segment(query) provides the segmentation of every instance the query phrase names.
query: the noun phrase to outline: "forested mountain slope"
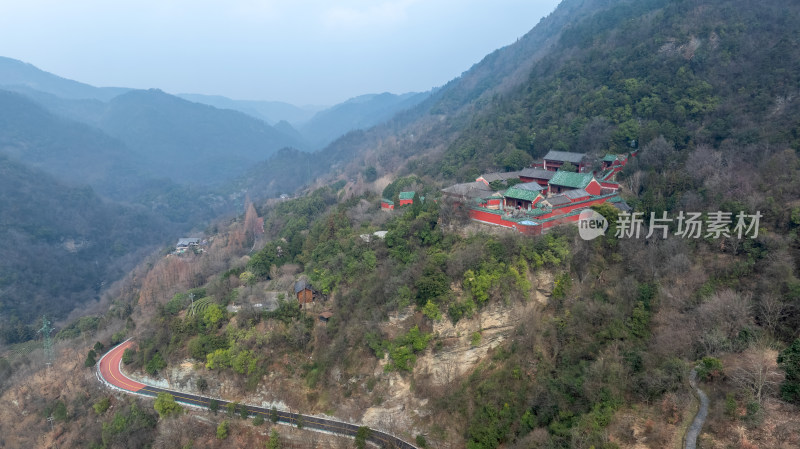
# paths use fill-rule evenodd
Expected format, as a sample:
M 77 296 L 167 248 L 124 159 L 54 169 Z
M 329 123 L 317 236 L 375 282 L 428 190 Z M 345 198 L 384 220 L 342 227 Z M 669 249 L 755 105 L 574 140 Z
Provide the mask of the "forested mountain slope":
M 76 306 L 96 299 L 103 286 L 119 278 L 136 264 L 140 258 L 166 239 L 167 222 L 142 208 L 128 207 L 107 203 L 97 196 L 89 186 L 73 187 L 67 186 L 45 173 L 31 168 L 0 155 L 0 227 L 3 237 L 0 241 L 0 307 L 2 313 L 2 344 L 25 341 L 36 337 L 33 328 L 25 326 L 46 312 L 53 320 L 63 318 Z
M 684 2 L 648 1 L 630 3 L 614 2 L 588 19 L 565 29 L 546 57 L 537 63 L 524 86 L 492 100 L 493 105 L 473 117 L 467 131 L 449 149 L 441 165 L 430 171 L 470 178 L 476 173 L 465 173 L 465 166 L 502 166 L 498 162 L 518 150 L 539 158 L 552 149 L 595 153 L 623 152 L 662 135 L 681 150 L 703 144 L 722 149 L 748 145 L 760 142 L 795 147 L 800 144 L 796 119 L 800 109 L 796 97 L 800 59 L 797 48 L 798 30 L 791 25 L 798 17 L 798 7 L 772 2 L 756 5 L 743 2 Z
M 96 125 L 110 135 L 126 143 L 146 167 L 156 174 L 186 185 L 205 186 L 217 184 L 243 172 L 248 165 L 266 159 L 280 148 L 296 145 L 294 141 L 260 120 L 236 111 L 218 109 L 208 106 L 190 102 L 157 90 L 132 91 L 112 99 Z
M 309 120 L 301 126 L 300 130 L 311 144 L 311 148 L 315 149 L 326 145 L 337 138 L 351 131 L 367 129 L 390 119 L 397 113 L 411 108 L 423 101 L 429 96 L 429 92 L 423 93 L 410 93 L 398 95 L 388 93 L 364 95 L 353 98 L 317 113 Z
M 68 183 L 93 185 L 100 193 L 118 198 L 132 198 L 146 180 L 142 178 L 143 165 L 126 145 L 97 129 L 84 124 L 69 120 L 51 113 L 25 96 L 18 93 L 0 90 L 0 151 L 17 159 L 47 172 Z
M 9 155 L 14 159 L 44 171 L 60 181 L 73 186 L 90 186 L 101 196 L 122 202 L 139 204 L 162 216 L 180 228 L 199 220 L 206 220 L 212 217 L 214 206 L 220 211 L 226 211 L 225 205 L 213 197 L 203 196 L 201 192 L 178 184 L 165 176 L 158 179 L 153 167 L 156 163 L 143 158 L 121 141 L 111 137 L 97 128 L 52 113 L 26 96 L 18 93 L 0 90 L 0 154 Z

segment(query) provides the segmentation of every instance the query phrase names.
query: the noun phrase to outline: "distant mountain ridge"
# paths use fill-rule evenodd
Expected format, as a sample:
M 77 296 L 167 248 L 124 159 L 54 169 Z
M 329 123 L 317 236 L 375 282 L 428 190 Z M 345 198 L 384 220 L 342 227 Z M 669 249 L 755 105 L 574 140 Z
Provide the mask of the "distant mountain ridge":
M 145 91 L 139 90 L 130 91 L 111 100 L 95 125 L 100 129 L 123 142 L 134 151 L 154 173 L 188 185 L 205 186 L 212 185 L 237 175 L 245 170 L 249 164 L 266 159 L 280 148 L 298 146 L 300 143 L 262 121 L 240 112 L 194 103 L 154 89 Z
M 281 121 L 286 121 L 295 126 L 301 125 L 310 119 L 318 112 L 326 108 L 322 106 L 297 106 L 285 102 L 273 101 L 237 100 L 218 95 L 186 94 L 179 94 L 175 96 L 194 102 L 205 104 L 224 109 L 233 109 L 263 120 L 269 124 L 273 125 Z
M 285 146 L 290 146 L 305 150 L 319 150 L 337 138 L 355 130 L 364 130 L 391 119 L 395 114 L 412 108 L 430 96 L 430 91 L 423 93 L 408 93 L 399 95 L 388 93 L 362 95 L 330 107 L 316 106 L 299 107 L 288 103 L 275 101 L 234 100 L 223 96 L 185 93 L 176 95 L 167 94 L 194 104 L 212 106 L 220 111 L 219 118 L 230 125 L 232 121 L 224 116 L 233 110 L 262 121 L 269 127 L 275 128 L 277 134 L 264 128 L 260 132 L 267 142 L 259 147 L 268 147 L 271 152 Z M 114 114 L 120 113 L 115 101 L 119 96 L 142 90 L 126 88 L 100 88 L 61 77 L 41 70 L 32 65 L 10 58 L 0 57 L 0 89 L 18 92 L 35 100 L 54 113 L 101 128 L 111 127 L 117 131 L 111 133 L 116 136 L 121 130 L 108 121 L 109 109 L 115 109 Z M 185 112 L 192 110 L 188 106 L 178 108 Z M 190 115 L 203 115 L 199 109 Z M 198 130 L 210 122 L 196 125 Z M 178 102 L 170 102 L 171 106 L 177 107 Z M 179 119 L 173 116 L 173 123 Z M 206 110 L 205 115 L 212 114 Z M 169 116 L 163 112 L 162 117 Z
M 413 92 L 402 94 L 383 93 L 361 95 L 327 108 L 314 106 L 300 107 L 280 102 L 272 102 L 233 100 L 227 97 L 190 94 L 179 94 L 181 98 L 217 107 L 236 110 L 266 121 L 287 134 L 299 138 L 302 143 L 301 148 L 309 150 L 321 149 L 336 139 L 351 131 L 367 129 L 391 119 L 395 114 L 411 109 L 428 98 L 433 91 L 419 93 Z M 280 122 L 285 123 L 279 127 Z
M 397 95 L 389 93 L 361 95 L 319 112 L 300 128 L 300 132 L 310 143 L 313 148 L 323 147 L 349 131 L 367 129 L 390 119 L 399 112 L 410 109 L 430 97 L 431 91 L 422 93 L 415 92 Z
M 10 58 L 0 56 L 0 88 L 8 88 L 21 87 L 35 90 L 51 94 L 68 99 L 93 99 L 106 101 L 130 90 L 129 88 L 107 87 L 100 88 L 61 77 L 41 70 L 31 64 Z
M 144 169 L 124 143 L 104 133 L 99 129 L 53 114 L 26 96 L 15 92 L 0 90 L 0 154 L 4 153 L 41 170 L 48 172 L 65 182 L 75 185 L 90 184 L 104 194 L 119 198 L 124 197 L 135 189 Z

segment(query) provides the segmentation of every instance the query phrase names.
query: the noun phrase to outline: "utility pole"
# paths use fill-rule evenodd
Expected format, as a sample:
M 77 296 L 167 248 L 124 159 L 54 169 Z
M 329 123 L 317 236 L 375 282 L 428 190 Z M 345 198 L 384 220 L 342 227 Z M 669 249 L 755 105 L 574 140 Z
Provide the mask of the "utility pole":
M 49 416 L 48 415 L 47 420 L 50 424 L 51 429 L 51 433 L 53 433 L 54 429 L 54 418 L 53 416 Z M 54 438 L 54 440 L 53 442 L 56 448 L 57 449 L 58 449 L 58 447 L 57 443 Z
M 50 335 L 53 329 L 50 325 L 51 324 L 49 320 L 47 320 L 46 316 L 42 316 L 42 328 L 37 332 L 43 334 L 43 347 L 46 364 L 48 367 L 52 364 L 54 357 L 53 343 Z

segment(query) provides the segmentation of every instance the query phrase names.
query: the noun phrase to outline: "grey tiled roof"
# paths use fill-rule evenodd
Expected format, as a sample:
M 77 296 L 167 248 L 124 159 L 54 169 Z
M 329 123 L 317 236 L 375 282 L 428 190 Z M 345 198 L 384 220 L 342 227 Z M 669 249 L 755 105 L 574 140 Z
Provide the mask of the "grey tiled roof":
M 295 294 L 307 288 L 312 289 L 311 285 L 307 280 L 303 279 L 300 280 L 299 280 L 295 283 L 294 290 Z
M 586 153 L 579 153 L 559 151 L 550 150 L 544 158 L 546 160 L 569 162 L 575 164 L 579 164 L 586 157 Z
M 562 193 L 563 195 L 572 200 L 583 197 L 590 196 L 590 195 L 586 190 L 582 189 L 577 189 L 573 190 L 570 190 Z
M 516 171 L 512 172 L 503 172 L 489 173 L 481 175 L 481 177 L 488 182 L 498 181 L 499 180 L 503 181 L 505 180 L 518 178 L 520 172 Z
M 193 245 L 198 245 L 200 242 L 200 238 L 180 238 L 178 241 L 177 246 L 179 247 L 183 247 Z
M 545 190 L 546 188 L 534 182 L 529 182 L 531 183 L 520 183 L 515 185 L 514 187 L 521 190 L 538 191 Z
M 551 205 L 552 206 L 557 206 L 571 203 L 570 199 L 563 195 L 556 195 L 550 197 L 546 199 L 547 203 Z
M 547 170 L 540 168 L 525 168 L 520 172 L 520 176 L 530 178 L 543 179 L 550 180 L 555 173 L 556 172 Z
M 456 196 L 461 196 L 471 198 L 482 198 L 491 195 L 493 191 L 481 181 L 475 181 L 475 182 L 456 184 L 446 188 L 442 189 L 442 192 L 448 194 Z

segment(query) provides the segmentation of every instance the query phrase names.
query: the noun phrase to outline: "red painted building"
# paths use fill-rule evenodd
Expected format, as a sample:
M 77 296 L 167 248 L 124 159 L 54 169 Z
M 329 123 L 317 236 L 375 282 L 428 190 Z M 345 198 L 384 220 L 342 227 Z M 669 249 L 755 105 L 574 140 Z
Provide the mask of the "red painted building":
M 398 196 L 399 200 L 399 205 L 400 207 L 413 204 L 413 199 L 415 194 L 414 190 L 409 192 L 400 192 Z
M 535 183 L 524 183 L 522 184 L 518 184 L 506 190 L 503 196 L 503 204 L 505 208 L 518 209 L 529 209 L 544 198 L 542 194 L 543 188 L 539 185 Z
M 557 171 L 551 179 L 549 183 L 549 194 L 557 194 L 571 190 L 578 189 L 583 189 L 592 195 L 600 195 L 602 192 L 602 186 L 594 177 L 592 173 L 578 173 L 561 171 Z
M 553 171 L 546 170 L 542 168 L 526 168 L 519 172 L 519 179 L 524 183 L 529 183 L 534 182 L 542 186 L 547 187 L 550 180 L 556 173 Z
M 556 171 L 563 165 L 568 162 L 577 168 L 577 172 L 583 172 L 587 166 L 586 159 L 586 154 L 561 151 L 555 151 L 551 150 L 544 156 L 543 168 L 550 171 Z

